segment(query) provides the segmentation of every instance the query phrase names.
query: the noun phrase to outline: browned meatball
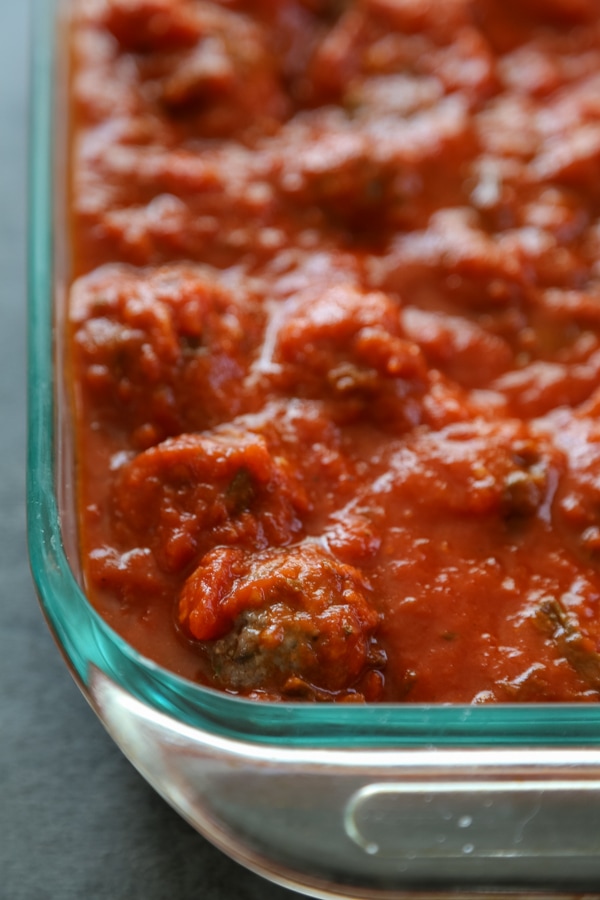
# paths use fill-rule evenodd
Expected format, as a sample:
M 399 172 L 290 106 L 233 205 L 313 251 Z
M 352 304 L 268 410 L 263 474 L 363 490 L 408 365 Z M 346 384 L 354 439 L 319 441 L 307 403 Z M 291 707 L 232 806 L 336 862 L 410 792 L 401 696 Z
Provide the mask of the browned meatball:
M 253 555 L 242 550 L 219 548 L 208 554 L 184 586 L 179 603 L 179 619 L 185 630 L 196 640 L 204 641 L 217 681 L 226 689 L 247 693 L 260 688 L 286 696 L 302 694 L 316 698 L 321 690 L 333 694 L 350 691 L 383 658 L 376 651 L 373 635 L 380 618 L 370 603 L 370 586 L 358 570 L 335 560 L 316 543 L 306 543 L 292 548 L 267 551 Z

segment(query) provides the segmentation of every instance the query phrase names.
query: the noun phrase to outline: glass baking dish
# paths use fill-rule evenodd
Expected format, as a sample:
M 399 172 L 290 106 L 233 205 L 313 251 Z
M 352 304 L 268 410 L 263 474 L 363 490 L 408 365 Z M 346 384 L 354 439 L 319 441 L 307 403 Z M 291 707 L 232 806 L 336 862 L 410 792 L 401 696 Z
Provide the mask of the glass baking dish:
M 31 566 L 45 616 L 75 680 L 118 745 L 147 780 L 197 830 L 233 858 L 274 881 L 315 897 L 377 897 L 516 896 L 564 897 L 600 889 L 600 707 L 594 705 L 446 706 L 265 704 L 238 699 L 184 681 L 142 657 L 111 630 L 90 606 L 80 586 L 68 391 L 61 365 L 68 263 L 66 215 L 67 119 L 64 93 L 68 55 L 61 44 L 69 4 L 55 0 L 35 0 L 34 9 L 33 97 L 31 141 L 28 521 Z

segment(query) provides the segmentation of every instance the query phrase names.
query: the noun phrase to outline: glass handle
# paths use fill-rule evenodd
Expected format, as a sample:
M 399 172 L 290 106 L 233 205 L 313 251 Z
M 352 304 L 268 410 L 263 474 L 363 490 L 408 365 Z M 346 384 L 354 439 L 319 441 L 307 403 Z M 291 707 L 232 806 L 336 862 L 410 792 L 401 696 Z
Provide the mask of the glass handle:
M 571 778 L 558 781 L 534 779 L 520 781 L 502 779 L 497 780 L 453 781 L 408 781 L 404 783 L 373 783 L 362 788 L 351 797 L 346 808 L 345 825 L 348 836 L 366 853 L 388 858 L 410 859 L 419 854 L 438 859 L 455 859 L 469 856 L 475 859 L 580 858 L 597 855 L 600 851 L 600 781 Z

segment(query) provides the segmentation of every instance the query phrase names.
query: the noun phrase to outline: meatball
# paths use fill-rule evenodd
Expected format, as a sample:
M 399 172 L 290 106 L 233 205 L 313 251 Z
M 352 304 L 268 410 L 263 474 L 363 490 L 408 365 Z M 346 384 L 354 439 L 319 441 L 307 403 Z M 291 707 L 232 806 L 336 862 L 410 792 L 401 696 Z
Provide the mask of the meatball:
M 279 85 L 277 62 L 266 34 L 252 19 L 213 3 L 191 2 L 168 3 L 163 0 L 108 0 L 106 24 L 124 52 L 138 53 L 137 65 L 142 91 L 150 109 L 156 100 L 171 115 L 179 118 L 185 112 L 187 128 L 204 136 L 227 137 L 246 128 L 250 131 L 262 127 L 269 131 L 287 113 L 287 101 Z
M 480 419 L 470 422 L 453 424 L 435 433 L 417 434 L 396 451 L 391 461 L 395 475 L 392 496 L 417 504 L 425 504 L 437 509 L 440 515 L 498 516 L 509 521 L 531 517 L 547 517 L 557 479 L 564 466 L 562 454 L 545 438 L 516 420 L 508 420 L 492 423 Z
M 384 661 L 377 649 L 374 634 L 380 618 L 370 601 L 370 585 L 358 570 L 335 560 L 317 544 L 306 542 L 293 548 L 270 550 L 254 555 L 240 549 L 218 548 L 207 554 L 183 588 L 179 603 L 179 623 L 193 639 L 203 642 L 213 668 L 215 679 L 223 688 L 245 694 L 260 689 L 278 693 L 283 697 L 301 695 L 317 700 L 320 692 L 339 694 L 360 686 L 361 679 Z
M 451 96 L 443 100 L 433 109 L 420 110 L 409 116 L 393 111 L 379 115 L 357 109 L 354 118 L 328 106 L 292 119 L 281 129 L 269 144 L 270 151 L 280 159 L 276 184 L 282 196 L 298 208 L 309 207 L 319 212 L 321 222 L 351 234 L 353 241 L 360 240 L 371 246 L 378 246 L 389 228 L 405 228 L 415 220 L 426 220 L 439 187 L 441 160 L 443 155 L 468 159 L 474 139 L 464 103 Z M 456 189 L 447 167 L 443 169 L 443 190 L 451 196 Z M 359 94 L 349 94 L 348 103 L 354 103 Z
M 290 304 L 290 310 L 278 334 L 275 359 L 281 365 L 281 381 L 285 389 L 310 397 L 325 394 L 335 405 L 336 419 L 350 421 L 362 414 L 401 430 L 415 423 L 419 416 L 418 399 L 424 391 L 427 376 L 420 348 L 403 336 L 398 307 L 384 294 L 375 292 L 367 293 L 349 284 L 332 286 L 316 297 L 310 292 Z
M 173 3 L 166 0 L 108 0 L 106 8 L 106 26 L 116 39 L 123 50 L 138 52 L 147 52 L 185 48 L 195 44 L 202 34 L 201 23 L 194 14 L 192 4 L 188 2 Z
M 117 472 L 113 496 L 113 515 L 116 530 L 125 546 L 150 547 L 161 569 L 166 572 L 179 572 L 215 545 L 232 543 L 260 547 L 288 543 L 302 529 L 300 516 L 307 508 L 306 498 L 298 483 L 289 473 L 284 459 L 272 457 L 262 437 L 225 426 L 221 431 L 203 435 L 185 435 L 167 440 L 124 463 Z
M 262 319 L 258 305 L 240 285 L 224 283 L 224 277 L 210 268 L 173 265 L 149 273 L 110 266 L 78 281 L 73 289 L 72 310 L 76 363 L 82 371 L 83 404 L 101 425 L 122 422 L 125 415 L 135 448 L 142 449 L 181 431 L 202 429 L 239 414 L 244 401 L 240 387 L 261 337 Z
M 356 482 L 356 463 L 352 456 L 352 451 L 343 439 L 342 431 L 329 419 L 323 405 L 317 401 L 283 398 L 282 400 L 268 403 L 260 412 L 237 419 L 235 425 L 258 435 L 264 439 L 273 457 L 284 462 L 294 474 L 297 483 L 306 495 L 308 517 L 302 516 L 309 533 L 319 533 L 330 514 L 339 507 L 341 499 L 352 495 Z

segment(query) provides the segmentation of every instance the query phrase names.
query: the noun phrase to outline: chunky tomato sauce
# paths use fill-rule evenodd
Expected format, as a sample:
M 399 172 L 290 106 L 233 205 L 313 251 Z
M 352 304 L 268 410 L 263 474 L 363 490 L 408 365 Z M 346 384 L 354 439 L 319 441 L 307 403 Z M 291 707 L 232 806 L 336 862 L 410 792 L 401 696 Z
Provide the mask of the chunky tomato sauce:
M 73 4 L 72 71 L 70 370 L 74 386 L 82 558 L 89 597 L 108 622 L 141 652 L 189 679 L 244 696 L 267 699 L 418 702 L 597 701 L 600 697 L 600 1 L 590 0 L 79 0 Z

